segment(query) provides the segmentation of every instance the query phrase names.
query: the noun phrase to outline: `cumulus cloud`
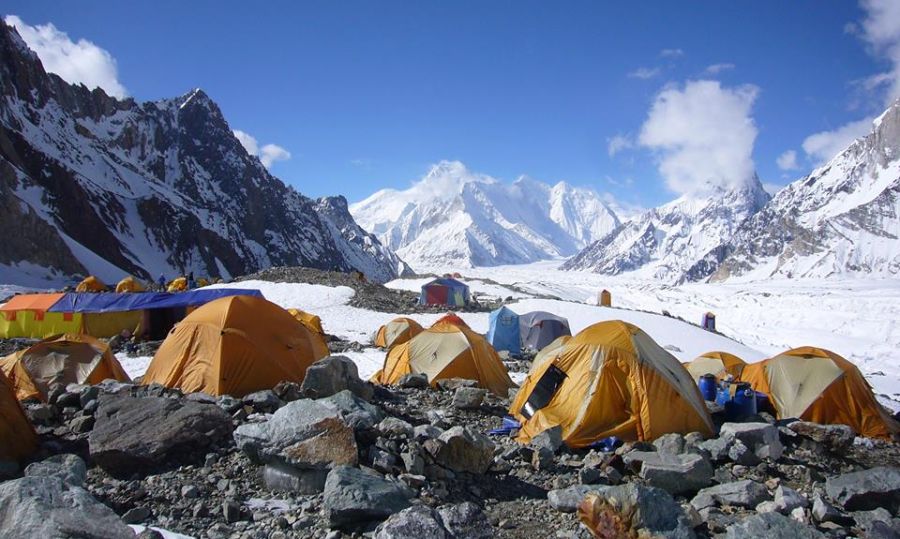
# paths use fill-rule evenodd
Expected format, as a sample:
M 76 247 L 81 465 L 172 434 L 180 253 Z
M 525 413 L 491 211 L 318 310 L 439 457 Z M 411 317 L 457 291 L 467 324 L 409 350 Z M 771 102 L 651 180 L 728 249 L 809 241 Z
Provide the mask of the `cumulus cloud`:
M 260 147 L 256 138 L 249 134 L 240 130 L 234 130 L 233 133 L 238 140 L 249 154 L 258 157 L 263 165 L 268 169 L 277 161 L 284 161 L 291 158 L 291 153 L 281 146 L 274 144 L 267 144 Z
M 66 33 L 59 30 L 51 23 L 33 26 L 27 24 L 16 15 L 9 15 L 4 18 L 6 24 L 14 26 L 27 45 L 37 54 L 46 70 L 58 75 L 69 83 L 82 84 L 91 89 L 99 87 L 114 97 L 122 98 L 128 95 L 126 88 L 119 81 L 116 61 L 108 51 L 85 39 L 79 39 L 76 43 Z
M 786 171 L 795 170 L 799 168 L 797 160 L 797 152 L 794 150 L 787 150 L 777 157 L 776 163 L 780 170 Z
M 872 129 L 873 118 L 869 117 L 858 121 L 852 122 L 834 130 L 820 132 L 809 136 L 803 141 L 802 146 L 807 155 L 818 163 L 826 162 L 843 150 L 855 140 L 868 134 Z
M 727 89 L 715 80 L 687 81 L 683 87 L 671 86 L 664 88 L 657 96 L 641 129 L 639 143 L 658 152 L 660 172 L 671 190 L 680 193 L 688 193 L 712 186 L 736 186 L 753 177 L 754 169 L 752 155 L 757 129 L 750 113 L 758 92 L 757 86 L 747 85 Z
M 660 74 L 660 68 L 656 67 L 652 68 L 640 67 L 628 73 L 627 76 L 630 78 L 635 78 L 645 80 L 653 78 Z
M 613 157 L 620 152 L 631 148 L 635 145 L 629 135 L 617 134 L 616 135 L 607 139 L 607 149 L 609 157 Z
M 731 70 L 735 68 L 735 64 L 731 63 L 718 63 L 707 66 L 704 71 L 708 74 L 715 75 L 725 71 Z
M 680 57 L 684 55 L 684 51 L 679 48 L 667 48 L 661 50 L 659 54 L 662 57 L 670 57 L 668 58 Z

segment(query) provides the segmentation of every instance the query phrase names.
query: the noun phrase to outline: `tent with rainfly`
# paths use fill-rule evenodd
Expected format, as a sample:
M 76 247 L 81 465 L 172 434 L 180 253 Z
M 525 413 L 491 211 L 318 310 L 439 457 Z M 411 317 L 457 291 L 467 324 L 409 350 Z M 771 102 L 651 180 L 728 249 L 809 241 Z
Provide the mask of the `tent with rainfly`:
M 380 327 L 375 336 L 374 341 L 374 346 L 382 348 L 389 349 L 397 345 L 405 343 L 423 331 L 422 326 L 413 319 L 404 317 L 398 317 Z
M 491 312 L 489 316 L 489 328 L 486 337 L 489 343 L 498 351 L 504 350 L 517 355 L 521 350 L 519 315 L 507 307 L 504 306 Z
M 398 383 L 404 375 L 412 373 L 425 374 L 432 385 L 436 385 L 439 380 L 453 378 L 463 378 L 477 381 L 479 386 L 489 390 L 497 395 L 506 396 L 509 389 L 516 386 L 511 380 L 505 367 L 496 352 L 484 338 L 467 327 L 443 322 L 423 331 L 405 343 L 395 346 L 388 352 L 382 369 L 372 377 L 372 381 L 385 385 Z
M 16 396 L 15 390 L 10 380 L 0 370 L 0 442 L 0 461 L 9 461 L 20 462 L 37 452 L 38 442 L 37 436 L 30 422 L 27 418 Z
M 118 283 L 115 290 L 116 293 L 125 293 L 144 292 L 146 289 L 141 283 L 132 276 L 127 276 Z
M 76 287 L 75 292 L 104 292 L 108 290 L 108 287 L 100 279 L 92 275 L 83 279 Z
M 563 441 L 572 448 L 584 447 L 611 436 L 627 440 L 652 440 L 664 434 L 698 432 L 710 436 L 713 431 L 713 423 L 699 390 L 682 364 L 638 327 L 622 321 L 606 321 L 587 327 L 556 350 L 535 362 L 512 403 L 510 413 L 521 422 L 518 441 L 524 444 L 546 429 L 561 425 Z
M 439 278 L 431 281 L 421 287 L 421 292 L 419 300 L 419 305 L 440 305 L 460 307 L 469 303 L 469 287 L 463 283 L 453 278 Z
M 727 352 L 717 351 L 713 351 L 704 353 L 685 365 L 685 366 L 696 382 L 705 374 L 713 374 L 719 381 L 731 375 L 734 380 L 740 380 L 743 371 L 747 364 L 740 358 Z
M 522 347 L 534 350 L 540 350 L 559 337 L 571 334 L 568 322 L 565 318 L 542 311 L 533 311 L 519 316 L 520 331 Z
M 221 298 L 198 308 L 175 326 L 158 350 L 142 379 L 143 384 L 159 383 L 167 387 L 176 387 L 185 392 L 202 392 L 212 395 L 230 395 L 238 397 L 264 389 L 271 389 L 281 381 L 302 382 L 309 366 L 330 354 L 321 339 L 281 307 L 258 296 L 234 295 Z
M 65 334 L 43 340 L 31 346 L 0 359 L 0 369 L 13 385 L 19 400 L 35 399 L 45 401 L 51 386 L 57 384 L 64 386 L 73 383 L 94 385 L 108 378 L 129 383 L 130 378 L 105 343 L 87 335 L 75 334 Z
M 790 350 L 758 363 L 747 365 L 742 374 L 743 381 L 750 383 L 754 390 L 768 394 L 779 419 L 796 418 L 821 424 L 846 424 L 865 437 L 887 439 L 900 432 L 900 426 L 876 399 L 868 383 L 855 365 L 839 355 L 828 350 L 812 347 L 803 347 Z

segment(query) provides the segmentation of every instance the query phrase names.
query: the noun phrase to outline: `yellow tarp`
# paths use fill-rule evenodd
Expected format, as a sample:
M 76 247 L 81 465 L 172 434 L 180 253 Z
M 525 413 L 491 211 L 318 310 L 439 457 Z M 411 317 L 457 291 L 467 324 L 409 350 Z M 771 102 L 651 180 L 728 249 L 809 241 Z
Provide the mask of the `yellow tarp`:
M 802 420 L 823 424 L 847 424 L 862 436 L 887 439 L 900 432 L 900 426 L 876 399 L 871 388 L 856 366 L 839 355 L 828 350 L 812 347 L 803 347 L 790 350 L 758 363 L 747 365 L 742 374 L 742 379 L 752 385 L 753 389 L 767 394 L 775 409 L 779 419 L 795 417 Z
M 82 280 L 76 287 L 75 292 L 103 292 L 108 290 L 108 287 L 98 278 L 92 275 Z
M 681 363 L 636 326 L 620 321 L 609 321 L 592 325 L 570 339 L 541 362 L 535 362 L 512 403 L 510 413 L 523 424 L 517 440 L 525 444 L 534 436 L 545 430 L 560 425 L 565 444 L 573 448 L 584 447 L 609 436 L 616 436 L 625 440 L 652 440 L 664 434 L 698 432 L 711 436 L 713 424 L 697 387 Z M 540 391 L 547 390 L 548 400 L 540 407 L 535 407 L 529 400 L 540 384 Z M 546 388 L 542 379 L 553 368 L 548 377 L 560 373 L 558 386 Z M 530 418 L 522 414 L 527 405 Z
M 12 384 L 8 378 L 0 371 L 0 460 L 15 461 L 21 461 L 36 452 L 38 443 L 36 434 L 24 413 L 17 399 Z
M 272 388 L 281 381 L 302 382 L 309 365 L 330 354 L 321 339 L 282 308 L 260 297 L 239 295 L 217 299 L 197 309 L 176 325 L 159 349 L 142 379 L 143 384 L 159 383 L 168 387 L 176 387 L 185 392 L 203 392 L 213 395 L 227 394 L 238 397 L 257 391 Z
M 64 294 L 27 294 L 15 296 L 0 308 L 0 338 L 42 338 L 63 333 L 80 333 L 82 329 L 82 315 L 77 313 L 65 313 L 47 312 Z
M 125 329 L 132 334 L 140 334 L 143 321 L 143 315 L 144 311 L 123 311 L 119 312 L 99 313 L 87 313 L 83 314 L 83 328 L 82 333 L 95 337 L 104 338 L 109 338 L 121 334 Z
M 372 381 L 385 385 L 398 383 L 405 374 L 418 373 L 427 375 L 430 384 L 434 386 L 440 379 L 463 378 L 477 381 L 479 386 L 505 397 L 509 389 L 515 387 L 508 375 L 507 370 L 494 349 L 483 337 L 466 327 L 450 323 L 441 323 L 423 331 L 405 343 L 394 346 L 387 354 L 383 368 L 372 377 Z
M 131 276 L 127 276 L 118 283 L 115 291 L 119 293 L 142 292 L 146 290 L 144 286 L 137 280 Z

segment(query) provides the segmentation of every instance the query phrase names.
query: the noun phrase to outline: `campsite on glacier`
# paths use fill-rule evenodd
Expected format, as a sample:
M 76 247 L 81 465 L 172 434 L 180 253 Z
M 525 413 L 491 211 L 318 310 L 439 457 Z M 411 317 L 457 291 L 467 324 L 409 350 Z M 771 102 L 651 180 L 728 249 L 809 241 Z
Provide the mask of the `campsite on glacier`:
M 261 4 L 250 14 L 227 4 L 68 5 L 13 0 L 0 22 L 0 316 L 0 537 L 220 539 L 601 538 L 900 538 L 900 41 L 900 8 L 891 0 L 861 0 L 839 5 L 763 2 L 750 6 L 705 3 L 699 11 L 660 1 L 642 6 L 438 3 Z

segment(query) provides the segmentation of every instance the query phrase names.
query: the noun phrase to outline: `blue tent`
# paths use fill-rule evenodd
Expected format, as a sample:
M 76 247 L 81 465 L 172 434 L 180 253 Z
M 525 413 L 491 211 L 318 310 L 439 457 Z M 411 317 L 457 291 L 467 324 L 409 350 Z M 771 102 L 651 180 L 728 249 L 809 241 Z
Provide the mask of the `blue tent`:
M 451 278 L 438 278 L 422 286 L 419 301 L 419 305 L 438 305 L 455 306 L 460 307 L 466 305 L 469 301 L 469 290 L 468 286 L 461 282 Z
M 519 317 L 515 312 L 505 306 L 491 312 L 489 318 L 489 329 L 487 335 L 487 339 L 497 351 L 505 350 L 517 355 L 521 350 L 520 336 Z
M 217 288 L 211 289 L 194 290 L 178 293 L 154 292 L 136 293 L 67 293 L 51 307 L 47 311 L 54 312 L 105 313 L 141 310 L 183 308 L 202 305 L 220 298 L 235 295 L 242 295 L 263 296 L 259 290 L 231 289 Z

